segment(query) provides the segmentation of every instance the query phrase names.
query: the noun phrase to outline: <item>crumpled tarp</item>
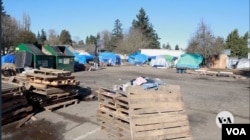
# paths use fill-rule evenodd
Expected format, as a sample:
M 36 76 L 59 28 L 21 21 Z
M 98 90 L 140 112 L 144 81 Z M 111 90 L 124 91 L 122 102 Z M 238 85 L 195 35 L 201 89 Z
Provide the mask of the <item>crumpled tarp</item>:
M 120 56 L 112 52 L 103 52 L 99 54 L 99 60 L 101 63 L 115 65 L 120 65 L 121 61 Z
M 2 61 L 2 64 L 6 63 L 10 63 L 14 64 L 15 62 L 15 55 L 9 54 L 7 54 L 1 57 Z
M 146 63 L 148 60 L 148 56 L 145 55 L 140 53 L 141 52 L 136 52 L 131 54 L 130 53 L 128 60 L 129 63 L 132 64 L 141 64 L 139 65 Z
M 74 53 L 75 58 L 75 62 L 77 62 L 81 64 L 86 64 L 88 60 L 89 61 L 90 61 L 94 59 L 94 56 L 90 54 L 76 53 Z

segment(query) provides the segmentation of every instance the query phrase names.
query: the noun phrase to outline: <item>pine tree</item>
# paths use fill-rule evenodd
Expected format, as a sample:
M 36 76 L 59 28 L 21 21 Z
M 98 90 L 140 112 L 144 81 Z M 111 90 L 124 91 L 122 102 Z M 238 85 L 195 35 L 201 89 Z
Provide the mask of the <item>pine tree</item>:
M 41 31 L 40 41 L 41 40 L 43 44 L 44 44 L 44 43 L 47 39 L 46 33 L 43 28 Z
M 176 45 L 175 48 L 175 50 L 180 50 L 178 45 Z
M 167 43 L 166 48 L 166 49 L 171 50 L 171 47 L 169 43 Z
M 231 56 L 238 57 L 240 58 L 245 57 L 247 56 L 248 48 L 248 32 L 245 33 L 244 36 L 240 37 L 238 33 L 238 30 L 236 29 L 230 33 L 227 37 L 226 42 L 226 48 L 231 49 Z
M 116 38 L 118 40 L 123 38 L 123 33 L 122 24 L 119 19 L 117 19 L 115 20 L 114 29 L 112 31 L 112 37 Z
M 72 41 L 71 36 L 69 32 L 70 31 L 64 30 L 62 30 L 60 36 L 59 35 L 59 39 L 61 43 L 61 44 L 65 44 L 72 45 Z
M 153 30 L 153 26 L 149 21 L 149 19 L 147 15 L 146 14 L 145 10 L 142 8 L 141 8 L 138 15 L 136 15 L 137 19 L 138 20 L 133 20 L 132 25 L 132 27 L 136 29 L 140 29 L 145 36 L 150 40 L 150 42 L 148 46 L 148 48 L 160 48 L 160 42 L 158 40 L 160 39 L 158 35 L 154 29 Z

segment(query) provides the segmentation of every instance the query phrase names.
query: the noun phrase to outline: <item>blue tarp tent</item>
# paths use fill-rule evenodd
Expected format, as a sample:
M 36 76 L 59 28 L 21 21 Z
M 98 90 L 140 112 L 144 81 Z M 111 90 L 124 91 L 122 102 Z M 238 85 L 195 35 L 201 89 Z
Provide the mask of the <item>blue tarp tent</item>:
M 75 58 L 75 62 L 82 64 L 86 64 L 87 62 L 93 60 L 94 56 L 89 54 L 75 53 L 74 54 Z
M 1 57 L 2 61 L 2 64 L 7 63 L 13 63 L 14 65 L 15 61 L 15 55 L 9 54 L 7 54 Z
M 200 67 L 201 62 L 202 64 L 203 58 L 201 55 L 197 54 L 183 54 L 182 56 L 181 54 L 180 60 L 177 62 L 176 67 L 177 68 L 193 69 L 199 69 Z
M 148 56 L 145 55 L 140 53 L 141 52 L 137 52 L 130 54 L 128 60 L 129 63 L 132 64 L 143 64 L 147 62 L 148 60 Z
M 103 52 L 99 54 L 99 59 L 100 63 L 108 64 L 115 65 L 120 64 L 116 62 L 119 61 L 120 61 L 120 57 L 114 53 L 110 52 Z

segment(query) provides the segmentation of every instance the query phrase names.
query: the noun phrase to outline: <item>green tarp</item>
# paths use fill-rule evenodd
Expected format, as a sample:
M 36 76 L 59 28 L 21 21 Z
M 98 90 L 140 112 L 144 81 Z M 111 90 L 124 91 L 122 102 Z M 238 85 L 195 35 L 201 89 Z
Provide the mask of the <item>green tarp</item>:
M 177 62 L 176 67 L 177 68 L 182 68 L 195 69 L 199 69 L 200 67 L 201 62 L 202 64 L 203 58 L 201 55 L 197 54 L 184 54 L 182 56 L 181 54 L 180 60 Z

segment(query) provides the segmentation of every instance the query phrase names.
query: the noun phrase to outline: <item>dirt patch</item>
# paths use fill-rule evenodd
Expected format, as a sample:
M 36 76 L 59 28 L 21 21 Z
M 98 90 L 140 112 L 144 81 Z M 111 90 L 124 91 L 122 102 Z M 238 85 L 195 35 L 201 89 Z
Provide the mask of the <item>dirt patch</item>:
M 61 140 L 63 139 L 62 134 L 65 130 L 62 128 L 65 128 L 65 124 L 61 123 L 53 123 L 43 120 L 38 120 L 32 122 L 32 121 L 26 124 L 22 127 L 20 128 L 16 128 L 17 123 L 13 123 L 9 125 L 4 126 L 2 129 L 2 140 Z

